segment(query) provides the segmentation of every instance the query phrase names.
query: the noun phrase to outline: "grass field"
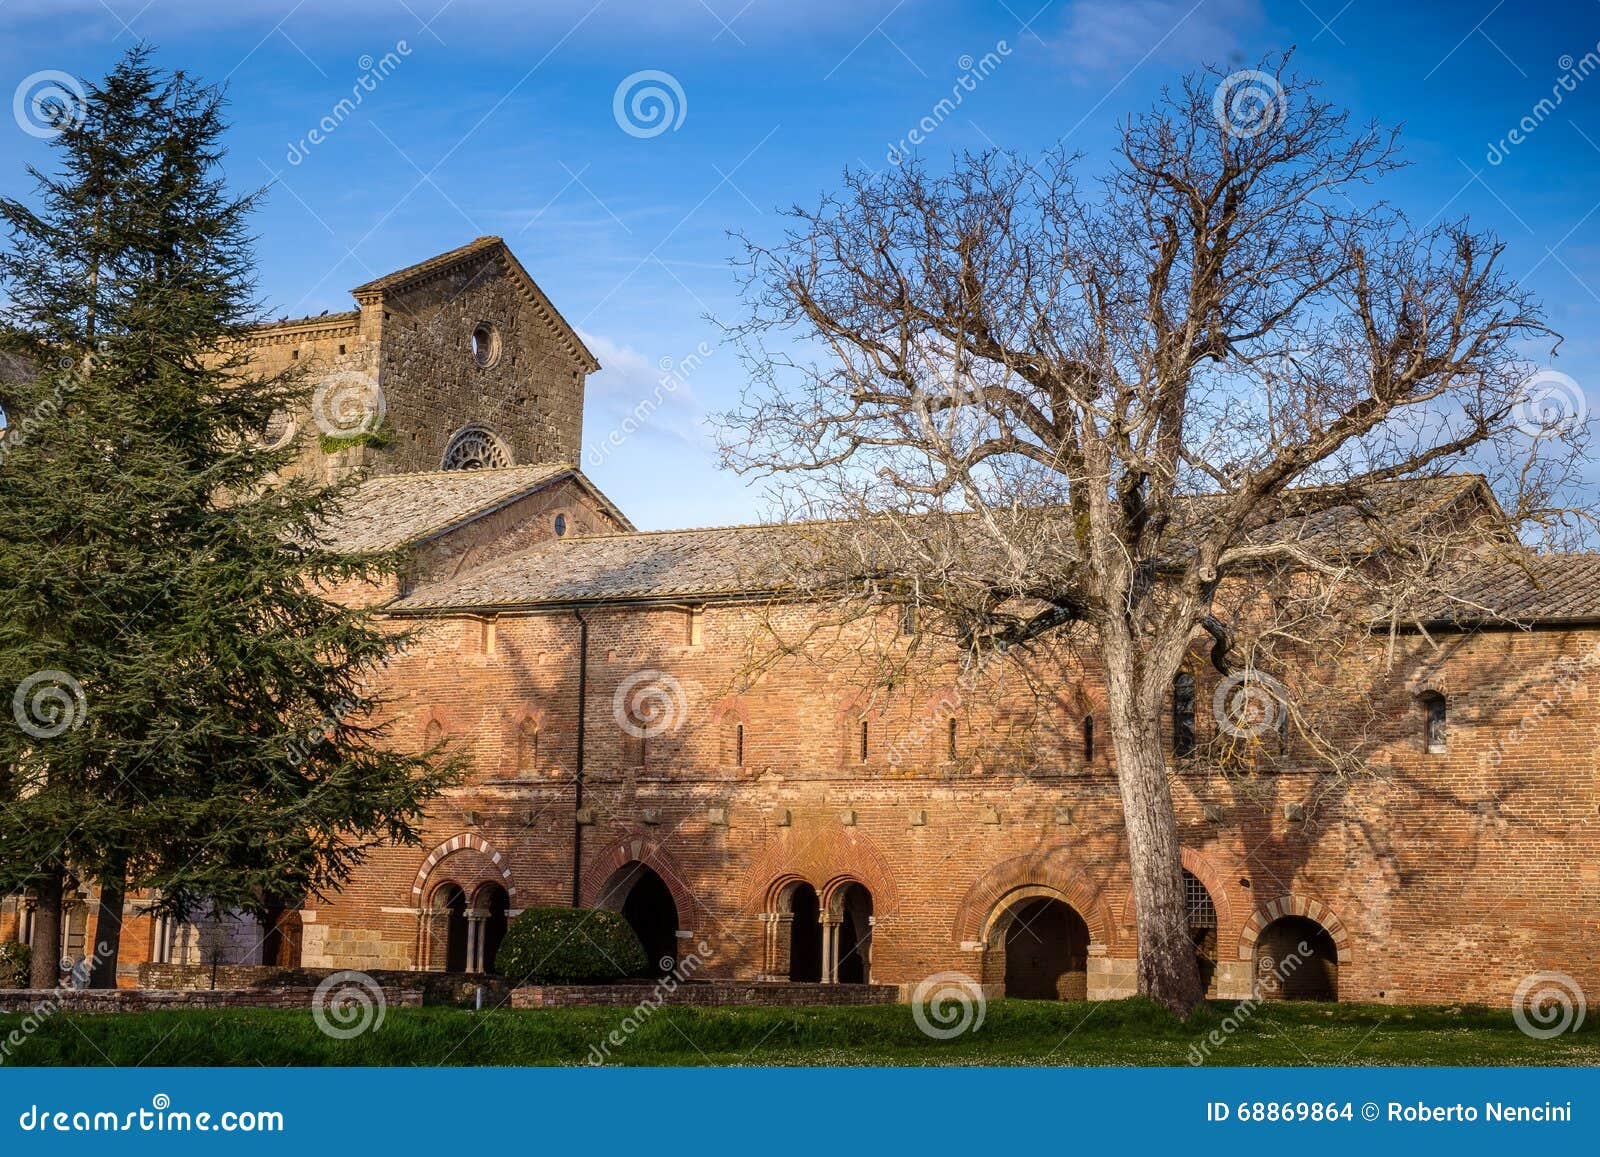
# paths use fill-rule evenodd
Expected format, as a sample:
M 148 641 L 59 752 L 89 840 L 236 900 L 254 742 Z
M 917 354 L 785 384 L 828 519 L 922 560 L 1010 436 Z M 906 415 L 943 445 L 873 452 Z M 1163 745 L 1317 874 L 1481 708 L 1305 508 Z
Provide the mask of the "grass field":
M 906 1005 L 772 1009 L 661 1008 L 610 1049 L 605 1063 L 639 1065 L 1189 1065 L 1200 1052 L 1204 1063 L 1230 1065 L 1600 1065 L 1600 1033 L 1593 1025 L 1540 1041 L 1520 1033 L 1508 1012 L 1487 1009 L 1295 1004 L 1259 1005 L 1230 1032 L 1232 1005 L 1209 1004 L 1183 1024 L 1149 1003 L 1138 999 L 1094 1004 L 1002 1000 L 989 1003 L 980 1027 L 949 1040 L 933 1040 L 919 1029 Z M 6 1040 L 25 1018 L 0 1015 L 0 1046 L 8 1065 L 569 1065 L 593 1063 L 609 1034 L 623 1031 L 624 1010 L 593 1008 L 475 1012 L 451 1008 L 389 1009 L 380 1027 L 344 1041 L 321 1033 L 308 1010 L 180 1011 L 114 1015 L 55 1014 L 17 1044 Z

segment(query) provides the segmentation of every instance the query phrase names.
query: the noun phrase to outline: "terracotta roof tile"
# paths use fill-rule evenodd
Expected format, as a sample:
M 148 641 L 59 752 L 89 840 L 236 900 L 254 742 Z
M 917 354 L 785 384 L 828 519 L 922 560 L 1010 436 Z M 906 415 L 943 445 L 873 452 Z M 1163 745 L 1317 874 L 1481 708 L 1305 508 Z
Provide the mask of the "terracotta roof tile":
M 350 552 L 380 552 L 419 542 L 577 472 L 569 463 L 547 463 L 491 470 L 434 472 L 385 475 L 371 478 L 360 484 L 346 501 L 342 514 L 329 522 L 326 529 L 331 546 Z

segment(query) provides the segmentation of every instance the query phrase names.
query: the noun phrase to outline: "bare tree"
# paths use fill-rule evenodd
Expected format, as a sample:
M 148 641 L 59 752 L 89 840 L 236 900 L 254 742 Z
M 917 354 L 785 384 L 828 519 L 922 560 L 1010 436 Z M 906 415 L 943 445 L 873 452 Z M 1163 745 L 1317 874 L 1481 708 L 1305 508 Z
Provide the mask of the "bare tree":
M 1108 173 L 1080 183 L 1078 157 L 1056 150 L 1035 165 L 1003 152 L 964 156 L 943 176 L 914 161 L 877 175 L 854 173 L 814 210 L 797 209 L 781 242 L 746 245 L 749 319 L 737 329 L 754 373 L 740 410 L 726 416 L 725 457 L 736 469 L 774 474 L 791 513 L 846 524 L 849 533 L 827 535 L 799 588 L 845 607 L 908 603 L 974 655 L 1071 639 L 1103 677 L 1136 906 L 1140 990 L 1185 1016 L 1202 994 L 1184 913 L 1179 847 L 1162 726 L 1176 675 L 1192 651 L 1205 651 L 1247 701 L 1265 686 L 1272 655 L 1317 653 L 1436 610 L 1463 551 L 1516 554 L 1520 539 L 1548 545 L 1577 529 L 1569 497 L 1583 426 L 1529 393 L 1525 343 L 1548 336 L 1538 308 L 1502 271 L 1503 244 L 1461 221 L 1419 226 L 1369 193 L 1369 185 L 1399 165 L 1394 132 L 1353 124 L 1275 56 L 1250 73 L 1198 72 L 1124 127 Z M 1331 763 L 1341 759 L 1336 742 L 1316 740 Z M 1294 717 L 1315 732 L 1314 709 Z

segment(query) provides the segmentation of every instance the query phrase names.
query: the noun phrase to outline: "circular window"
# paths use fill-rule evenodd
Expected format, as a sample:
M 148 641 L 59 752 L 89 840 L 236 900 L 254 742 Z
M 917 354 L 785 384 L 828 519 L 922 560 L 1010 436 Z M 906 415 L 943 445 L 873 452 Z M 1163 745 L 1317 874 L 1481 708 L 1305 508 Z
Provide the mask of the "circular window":
M 561 537 L 565 535 L 567 527 L 566 519 L 564 514 L 556 514 L 554 522 L 554 530 L 557 537 Z
M 491 323 L 481 321 L 473 330 L 471 336 L 471 351 L 474 362 L 481 368 L 489 368 L 497 362 L 501 352 L 501 342 L 498 328 Z
M 297 424 L 289 412 L 279 408 L 269 418 L 261 433 L 260 444 L 266 450 L 275 450 L 287 445 L 297 432 Z
M 440 468 L 445 471 L 491 469 L 513 466 L 512 456 L 502 441 L 490 431 L 480 426 L 464 428 L 453 437 L 443 457 Z

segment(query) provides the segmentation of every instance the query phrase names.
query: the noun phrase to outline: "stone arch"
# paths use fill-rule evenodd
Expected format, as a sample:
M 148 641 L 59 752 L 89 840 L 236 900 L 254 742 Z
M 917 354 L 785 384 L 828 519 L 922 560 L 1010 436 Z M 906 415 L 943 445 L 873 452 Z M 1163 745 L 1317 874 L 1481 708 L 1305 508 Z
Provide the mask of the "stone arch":
M 1062 900 L 1076 910 L 1088 926 L 1092 947 L 1110 946 L 1114 938 L 1115 924 L 1102 895 L 1102 888 L 1065 848 L 1058 847 L 1017 857 L 998 864 L 970 887 L 959 905 L 953 932 L 957 943 L 969 948 L 985 944 L 987 933 L 996 926 L 996 912 L 1025 898 L 1047 897 Z
M 1337 963 L 1344 966 L 1353 957 L 1353 940 L 1340 916 L 1326 904 L 1299 894 L 1289 893 L 1256 909 L 1245 922 L 1239 938 L 1238 957 L 1241 961 L 1253 961 L 1262 931 L 1275 920 L 1285 916 L 1303 917 L 1317 923 L 1329 934 L 1337 951 Z
M 605 906 L 607 887 L 622 870 L 635 863 L 643 865 L 660 877 L 672 896 L 680 923 L 686 931 L 697 929 L 705 911 L 686 884 L 683 868 L 664 847 L 641 830 L 635 829 L 618 838 L 590 858 L 581 876 L 580 893 L 585 907 Z
M 462 833 L 436 846 L 424 860 L 413 882 L 412 893 L 415 905 L 421 910 L 425 886 L 438 864 L 448 856 L 463 851 L 475 852 L 487 862 L 475 865 L 475 870 L 456 882 L 465 890 L 470 891 L 486 880 L 495 880 L 501 883 L 515 906 L 517 891 L 509 864 L 505 857 L 484 839 L 475 833 Z
M 1217 915 L 1217 940 L 1219 946 L 1234 942 L 1242 930 L 1241 923 L 1245 918 L 1245 912 L 1235 913 L 1230 882 L 1247 874 L 1218 864 L 1215 859 L 1192 848 L 1185 846 L 1180 848 L 1181 866 L 1196 877 L 1204 886 L 1211 899 Z M 1118 912 L 1118 933 L 1125 938 L 1132 938 L 1136 916 L 1133 888 L 1130 882 L 1124 893 L 1122 904 Z
M 816 886 L 820 897 L 829 883 L 850 877 L 865 886 L 872 894 L 879 911 L 887 913 L 898 909 L 899 897 L 890 866 L 876 844 L 854 827 L 845 827 L 831 816 L 821 831 L 801 832 L 791 827 L 769 841 L 746 874 L 742 892 L 744 912 L 774 912 L 769 902 L 785 883 L 802 879 Z

